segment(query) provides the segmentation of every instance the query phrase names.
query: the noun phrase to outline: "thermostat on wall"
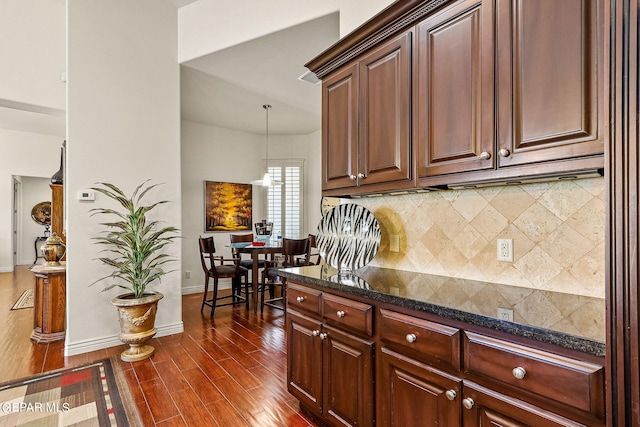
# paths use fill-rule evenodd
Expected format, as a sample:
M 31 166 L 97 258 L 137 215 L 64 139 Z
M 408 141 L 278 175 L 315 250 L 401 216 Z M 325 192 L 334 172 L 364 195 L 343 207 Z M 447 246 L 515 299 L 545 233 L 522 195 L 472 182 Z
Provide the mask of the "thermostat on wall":
M 94 201 L 95 199 L 95 191 L 93 190 L 80 190 L 78 193 L 78 200 L 83 201 Z

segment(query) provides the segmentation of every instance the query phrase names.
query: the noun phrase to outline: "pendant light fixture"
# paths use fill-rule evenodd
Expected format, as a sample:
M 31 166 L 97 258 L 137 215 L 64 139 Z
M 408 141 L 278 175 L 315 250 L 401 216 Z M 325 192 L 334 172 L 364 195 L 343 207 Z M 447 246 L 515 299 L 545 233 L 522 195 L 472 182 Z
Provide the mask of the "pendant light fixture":
M 269 159 L 268 155 L 269 133 L 269 110 L 273 106 L 266 104 L 262 106 L 266 112 L 266 155 L 265 159 L 266 167 L 265 173 L 262 179 L 258 180 L 251 181 L 251 184 L 256 185 L 264 186 L 265 187 L 278 186 L 282 185 L 282 181 L 277 181 L 272 179 L 269 173 Z

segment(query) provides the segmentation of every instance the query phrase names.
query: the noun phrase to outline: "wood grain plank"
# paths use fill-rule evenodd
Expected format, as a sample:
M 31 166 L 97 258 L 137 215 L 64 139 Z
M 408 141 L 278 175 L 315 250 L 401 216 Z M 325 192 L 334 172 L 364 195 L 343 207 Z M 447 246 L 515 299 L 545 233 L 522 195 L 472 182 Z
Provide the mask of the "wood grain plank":
M 206 426 L 211 424 L 216 421 L 195 392 L 189 388 L 177 391 L 172 394 L 174 401 L 186 423 L 189 426 Z
M 173 395 L 174 392 L 187 388 L 190 388 L 189 384 L 180 371 L 170 359 L 168 361 L 160 362 L 154 365 L 167 390 Z
M 179 415 L 179 412 L 172 400 L 170 394 L 159 377 L 148 381 L 140 382 L 140 386 L 144 394 L 145 398 L 155 422 L 159 422 Z
M 202 371 L 196 367 L 196 368 L 184 371 L 182 371 L 182 375 L 184 376 L 191 387 L 205 404 L 211 403 L 225 398 L 224 396 Z

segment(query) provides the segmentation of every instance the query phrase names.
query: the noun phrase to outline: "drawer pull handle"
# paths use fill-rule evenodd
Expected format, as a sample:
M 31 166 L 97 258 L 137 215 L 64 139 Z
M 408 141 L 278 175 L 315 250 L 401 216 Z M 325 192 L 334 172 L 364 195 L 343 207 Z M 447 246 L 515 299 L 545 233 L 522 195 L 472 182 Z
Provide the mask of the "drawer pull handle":
M 367 176 L 363 173 L 358 173 L 358 178 L 362 179 L 366 177 Z
M 353 175 L 353 174 L 349 176 L 349 179 L 355 181 L 357 179 L 356 175 Z
M 509 150 L 503 148 L 499 150 L 498 154 L 502 157 L 507 157 L 511 154 Z
M 416 335 L 411 333 L 406 335 L 406 341 L 410 343 L 414 343 L 417 339 Z
M 327 337 L 328 336 L 327 333 L 322 333 L 318 336 L 320 336 L 320 339 L 325 340 Z
M 312 336 L 314 336 L 314 337 L 319 335 L 320 334 L 319 330 L 313 330 L 312 332 Z
M 524 368 L 520 367 L 517 367 L 512 370 L 512 372 L 513 376 L 517 379 L 520 380 L 524 379 L 526 375 L 526 371 Z
M 483 160 L 489 160 L 491 158 L 491 154 L 488 152 L 485 151 L 481 153 L 479 157 Z
M 455 400 L 455 399 L 457 396 L 457 394 L 455 390 L 451 389 L 452 390 L 447 390 L 445 393 L 446 398 L 451 401 Z
M 466 398 L 462 400 L 462 404 L 464 407 L 465 408 L 469 410 L 472 409 L 475 403 L 473 399 L 469 398 Z
M 337 311 L 337 313 L 336 313 L 339 318 L 343 318 L 346 314 L 344 311 L 340 310 L 341 311 Z
M 303 303 L 305 299 L 303 296 L 299 296 L 296 298 L 297 302 L 302 303 Z

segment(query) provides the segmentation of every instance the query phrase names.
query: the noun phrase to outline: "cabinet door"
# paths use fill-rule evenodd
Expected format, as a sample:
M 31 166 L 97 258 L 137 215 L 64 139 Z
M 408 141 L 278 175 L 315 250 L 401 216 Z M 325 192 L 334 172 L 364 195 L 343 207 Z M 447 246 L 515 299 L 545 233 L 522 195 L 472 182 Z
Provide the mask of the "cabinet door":
M 410 119 L 411 109 L 411 41 L 412 33 L 408 32 L 394 39 L 373 51 L 360 60 L 360 115 L 359 130 L 360 134 L 359 155 L 359 185 L 363 185 L 411 179 L 411 123 Z
M 604 96 L 603 11 L 606 2 L 594 0 L 539 0 L 533 1 L 511 0 L 497 0 L 497 45 L 498 143 L 503 155 L 498 158 L 498 167 L 600 154 L 604 152 L 606 100 Z
M 583 425 L 555 414 L 498 393 L 475 384 L 465 381 L 463 387 L 462 414 L 464 427 L 482 427 L 486 426 L 503 427 L 575 427 Z
M 473 170 L 492 169 L 494 165 L 494 96 L 493 1 L 465 1 L 430 18 L 418 25 L 418 117 L 419 135 L 417 169 L 419 178 Z
M 374 409 L 373 375 L 374 371 L 373 360 L 374 344 L 370 341 L 364 340 L 330 327 L 324 326 L 323 334 L 324 350 L 324 413 L 333 425 L 364 426 L 373 426 Z
M 356 186 L 358 169 L 358 64 L 353 64 L 340 71 L 323 81 L 323 120 L 322 168 L 323 190 Z
M 289 392 L 299 400 L 301 404 L 318 415 L 322 415 L 322 342 L 319 337 L 321 326 L 320 322 L 288 309 L 287 314 L 287 382 Z
M 387 426 L 406 427 L 455 426 L 460 425 L 461 419 L 461 381 L 458 379 L 415 360 L 394 352 L 383 346 L 378 353 L 378 372 L 376 381 L 378 398 L 378 425 Z

